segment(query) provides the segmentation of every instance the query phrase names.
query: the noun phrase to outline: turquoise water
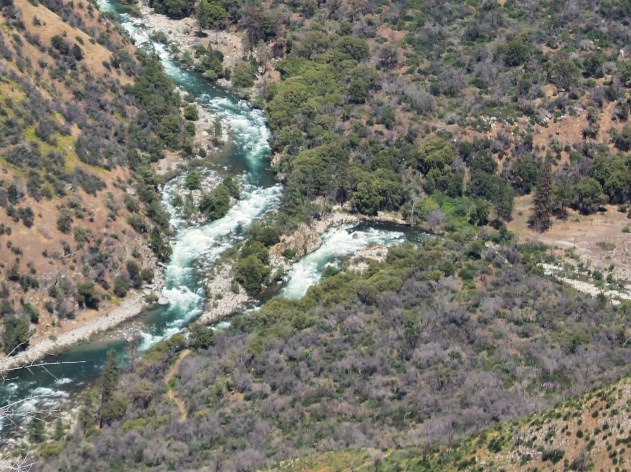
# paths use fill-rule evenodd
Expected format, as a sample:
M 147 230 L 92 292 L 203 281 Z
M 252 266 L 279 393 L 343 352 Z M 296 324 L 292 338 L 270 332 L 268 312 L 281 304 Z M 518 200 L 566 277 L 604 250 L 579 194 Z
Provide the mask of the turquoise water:
M 221 121 L 223 128 L 229 130 L 230 144 L 222 151 L 222 158 L 204 172 L 218 179 L 221 174 L 239 175 L 243 184 L 242 196 L 225 217 L 202 226 L 184 227 L 171 203 L 173 197 L 183 182 L 183 176 L 171 180 L 164 186 L 162 203 L 171 216 L 171 224 L 176 231 L 172 243 L 173 252 L 165 271 L 165 287 L 161 296 L 167 303 L 149 310 L 121 328 L 96 337 L 88 343 L 71 347 L 59 355 L 46 358 L 52 362 L 83 362 L 79 364 L 52 365 L 46 370 L 23 370 L 0 385 L 0 405 L 22 399 L 21 411 L 26 411 L 35 407 L 57 403 L 82 388 L 97 377 L 108 350 L 113 349 L 123 354 L 126 344 L 124 332 L 136 331 L 141 337 L 140 351 L 145 351 L 156 343 L 179 332 L 203 312 L 204 293 L 197 273 L 211 266 L 225 250 L 239 241 L 244 227 L 277 207 L 282 190 L 267 167 L 268 162 L 270 133 L 262 113 L 220 87 L 212 85 L 200 76 L 183 69 L 174 62 L 163 45 L 152 41 L 140 20 L 118 12 L 115 2 L 99 0 L 100 9 L 113 15 L 115 20 L 129 33 L 137 46 L 150 48 L 158 54 L 169 77 L 196 102 L 212 111 Z M 360 225 L 332 229 L 326 234 L 321 248 L 297 262 L 288 275 L 286 286 L 280 294 L 294 299 L 302 296 L 310 286 L 318 282 L 322 271 L 329 264 L 335 264 L 342 258 L 373 243 L 380 243 L 390 246 L 411 238 L 409 229 L 388 225 Z
M 357 225 L 348 225 L 332 228 L 323 235 L 321 247 L 303 257 L 300 261 L 296 262 L 287 275 L 287 281 L 279 295 L 292 299 L 298 299 L 304 296 L 309 288 L 318 283 L 324 270 L 328 266 L 336 266 L 341 259 L 356 253 L 374 244 L 389 247 L 400 244 L 413 236 L 408 229 L 394 225 L 361 224 Z
M 167 303 L 144 313 L 133 322 L 132 328 L 142 336 L 141 351 L 178 332 L 201 314 L 204 304 L 204 293 L 196 272 L 196 267 L 212 265 L 222 252 L 240 239 L 241 230 L 255 219 L 261 217 L 276 207 L 282 190 L 266 167 L 269 150 L 269 133 L 263 114 L 221 88 L 211 84 L 199 76 L 177 66 L 162 45 L 151 42 L 140 21 L 118 12 L 115 4 L 103 1 L 98 4 L 103 11 L 111 12 L 119 23 L 130 35 L 137 46 L 151 48 L 160 56 L 166 72 L 175 83 L 198 103 L 212 111 L 221 121 L 224 128 L 229 130 L 231 146 L 227 146 L 223 158 L 210 172 L 240 175 L 243 183 L 242 196 L 225 217 L 202 226 L 182 228 L 170 201 L 183 179 L 175 179 L 166 185 L 163 192 L 163 204 L 171 215 L 171 222 L 176 235 L 172 241 L 173 254 L 165 270 L 165 288 L 162 294 Z M 0 404 L 32 397 L 21 406 L 23 410 L 50 403 L 64 397 L 96 378 L 108 350 L 114 349 L 122 353 L 126 344 L 121 330 L 98 337 L 88 343 L 70 348 L 60 355 L 47 357 L 48 361 L 57 362 L 85 361 L 80 364 L 69 364 L 49 367 L 47 372 L 42 370 L 20 371 L 4 382 L 0 388 Z

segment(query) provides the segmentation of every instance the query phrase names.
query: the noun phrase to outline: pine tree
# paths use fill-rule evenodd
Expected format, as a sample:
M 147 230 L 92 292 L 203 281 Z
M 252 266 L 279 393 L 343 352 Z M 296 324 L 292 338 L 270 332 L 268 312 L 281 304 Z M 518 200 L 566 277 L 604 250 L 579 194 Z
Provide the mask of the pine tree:
M 29 425 L 29 441 L 33 444 L 39 444 L 43 442 L 45 435 L 45 431 L 44 420 L 37 417 L 33 417 Z
M 82 394 L 81 403 L 81 407 L 79 413 L 78 422 L 81 427 L 84 431 L 95 425 L 96 419 L 94 404 L 94 390 L 91 389 L 86 391 Z
M 99 411 L 99 422 L 101 428 L 105 421 L 104 414 L 109 408 L 109 403 L 113 400 L 120 374 L 119 369 L 119 362 L 118 355 L 115 350 L 111 350 L 107 353 L 105 362 L 102 370 L 100 382 L 101 390 L 101 401 Z
M 538 184 L 535 191 L 533 212 L 530 217 L 528 223 L 530 227 L 539 232 L 545 232 L 551 225 L 551 218 L 553 199 L 553 186 L 551 169 L 549 163 L 546 162 L 539 176 Z

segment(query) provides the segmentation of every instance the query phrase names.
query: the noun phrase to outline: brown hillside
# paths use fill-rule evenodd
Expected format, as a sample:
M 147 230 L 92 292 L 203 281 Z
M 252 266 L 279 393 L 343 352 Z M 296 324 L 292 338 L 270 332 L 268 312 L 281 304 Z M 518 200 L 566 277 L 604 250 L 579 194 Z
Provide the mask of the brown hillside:
M 302 458 L 289 460 L 262 470 L 271 471 L 331 472 L 344 470 L 363 471 L 509 471 L 628 471 L 631 458 L 629 426 L 629 416 L 631 412 L 631 382 L 626 378 L 614 384 L 597 390 L 582 397 L 569 400 L 545 412 L 508 423 L 495 429 L 477 434 L 452 449 L 442 449 L 432 452 L 415 449 L 346 451 L 318 454 Z
M 76 2 L 71 10 L 63 6 L 56 12 L 46 7 L 46 2 L 36 5 L 25 0 L 3 2 L 0 19 L 0 198 L 0 230 L 1 315 L 31 317 L 33 336 L 31 343 L 59 332 L 101 312 L 116 303 L 117 294 L 113 292 L 116 277 L 127 277 L 126 263 L 134 258 L 141 267 L 152 268 L 156 263 L 145 238 L 132 229 L 127 219 L 138 209 L 128 203 L 136 198 L 130 186 L 132 175 L 123 158 L 125 150 L 120 133 L 128 124 L 128 117 L 138 113 L 126 97 L 123 87 L 133 81 L 134 62 L 128 54 L 122 55 L 119 48 L 130 45 L 110 24 L 103 21 L 94 6 L 87 2 Z M 85 308 L 76 289 L 83 282 L 95 284 L 94 292 L 101 299 L 100 311 Z

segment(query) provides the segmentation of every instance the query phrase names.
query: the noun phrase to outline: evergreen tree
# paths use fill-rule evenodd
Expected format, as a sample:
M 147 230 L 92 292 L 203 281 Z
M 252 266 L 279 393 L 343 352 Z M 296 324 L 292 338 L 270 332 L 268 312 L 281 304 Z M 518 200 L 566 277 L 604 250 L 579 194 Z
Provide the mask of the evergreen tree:
M 29 441 L 33 444 L 39 444 L 43 442 L 45 436 L 45 432 L 44 421 L 43 419 L 37 417 L 33 417 L 29 424 Z
M 4 351 L 7 354 L 14 354 L 21 350 L 27 349 L 30 336 L 29 329 L 29 322 L 22 318 L 13 316 L 5 320 L 4 325 L 3 341 Z
M 535 191 L 533 211 L 528 221 L 530 227 L 539 232 L 545 232 L 551 225 L 551 221 L 553 189 L 552 176 L 550 165 L 546 163 L 540 174 L 537 186 Z
M 575 186 L 575 194 L 573 204 L 573 206 L 583 214 L 589 214 L 597 211 L 604 204 L 608 202 L 608 197 L 603 191 L 602 187 L 598 181 L 591 177 L 583 177 Z
M 205 0 L 201 0 L 197 9 L 197 17 L 200 29 L 211 28 L 217 27 L 227 18 L 227 13 L 221 2 Z
M 79 424 L 84 431 L 91 427 L 95 424 L 96 420 L 94 405 L 93 390 L 87 390 L 82 396 L 81 402 L 82 406 L 79 412 L 78 421 Z
M 115 350 L 111 350 L 107 353 L 105 362 L 102 370 L 100 382 L 101 392 L 101 401 L 99 411 L 99 422 L 101 428 L 107 419 L 105 413 L 109 411 L 110 405 L 114 398 L 114 394 L 120 377 L 118 356 Z

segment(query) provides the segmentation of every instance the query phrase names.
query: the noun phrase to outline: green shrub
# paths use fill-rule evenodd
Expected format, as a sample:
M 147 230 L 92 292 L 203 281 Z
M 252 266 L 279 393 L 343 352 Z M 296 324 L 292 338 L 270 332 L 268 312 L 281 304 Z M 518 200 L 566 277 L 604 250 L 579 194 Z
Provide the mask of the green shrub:
M 28 342 L 30 337 L 29 328 L 29 323 L 25 319 L 13 316 L 12 317 L 6 318 L 4 322 L 3 347 L 5 353 L 14 355 L 28 347 Z
M 203 195 L 199 205 L 200 212 L 206 216 L 210 220 L 215 220 L 224 217 L 230 209 L 230 194 L 226 185 L 220 184 L 208 194 Z
M 256 71 L 253 67 L 249 62 L 243 62 L 236 65 L 233 70 L 231 76 L 233 85 L 243 88 L 248 88 L 253 86 L 256 76 Z
M 555 464 L 560 461 L 563 457 L 564 455 L 564 451 L 559 449 L 551 449 L 543 451 L 542 455 L 542 459 L 545 463 L 545 461 L 549 461 Z
M 217 0 L 201 0 L 198 5 L 197 10 L 197 18 L 201 28 L 211 28 L 219 26 L 227 17 L 227 12 L 224 7 L 222 2 Z
M 269 267 L 264 263 L 256 255 L 252 254 L 239 260 L 235 267 L 235 279 L 244 286 L 247 295 L 254 296 L 260 293 L 262 284 L 266 281 L 271 271 Z
M 77 289 L 77 299 L 78 303 L 82 305 L 86 308 L 93 309 L 98 309 L 100 299 L 95 287 L 94 283 L 90 281 L 85 281 L 78 284 Z
M 73 218 L 72 213 L 67 208 L 62 208 L 57 219 L 57 227 L 60 232 L 68 234 L 71 231 Z

